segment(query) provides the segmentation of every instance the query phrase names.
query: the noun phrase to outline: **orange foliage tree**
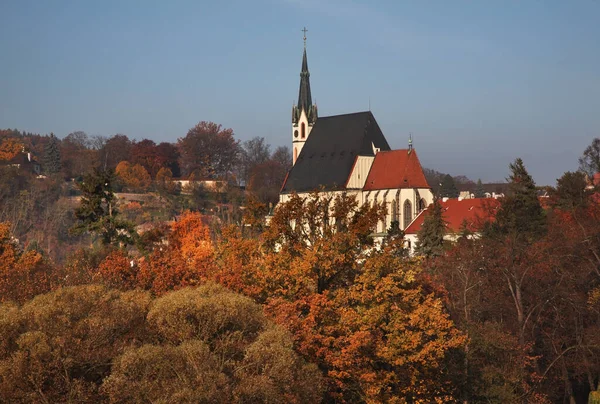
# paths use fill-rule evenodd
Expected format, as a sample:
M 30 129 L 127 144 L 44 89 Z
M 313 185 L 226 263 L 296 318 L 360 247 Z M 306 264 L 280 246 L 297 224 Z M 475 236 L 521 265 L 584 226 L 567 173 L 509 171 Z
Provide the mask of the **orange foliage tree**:
M 0 160 L 9 160 L 16 156 L 22 149 L 24 145 L 19 139 L 11 137 L 7 137 L 0 141 Z
M 46 262 L 38 252 L 34 251 L 23 252 L 15 239 L 11 236 L 9 223 L 0 223 L 0 302 L 11 300 L 22 302 L 40 293 L 46 292 L 52 289 L 59 280 L 54 276 L 51 265 Z
M 266 303 L 266 313 L 294 334 L 295 348 L 308 360 L 317 364 L 326 375 L 329 399 L 338 402 L 383 402 L 387 401 L 442 402 L 453 399 L 456 393 L 450 369 L 453 362 L 451 353 L 463 347 L 464 337 L 458 332 L 432 288 L 419 277 L 420 268 L 417 262 L 406 262 L 393 242 L 377 253 L 370 235 L 383 213 L 381 206 L 358 206 L 355 198 L 343 194 L 326 196 L 314 194 L 304 199 L 293 194 L 289 202 L 278 205 L 267 231 L 258 239 L 244 239 L 239 231 L 227 230 L 217 249 L 217 281 Z
M 144 167 L 138 164 L 133 165 L 127 161 L 122 161 L 117 166 L 115 171 L 126 187 L 132 190 L 146 190 L 151 183 L 151 179 L 150 175 Z
M 214 248 L 209 229 L 203 222 L 203 216 L 198 213 L 186 212 L 171 225 L 170 231 L 164 243 L 158 246 L 146 256 L 136 260 L 130 259 L 124 251 L 119 250 L 113 252 L 106 257 L 98 267 L 94 276 L 94 280 L 124 290 L 137 287 L 152 291 L 156 294 L 162 294 L 170 290 L 176 289 L 187 286 L 194 286 L 200 284 L 211 276 L 214 266 Z

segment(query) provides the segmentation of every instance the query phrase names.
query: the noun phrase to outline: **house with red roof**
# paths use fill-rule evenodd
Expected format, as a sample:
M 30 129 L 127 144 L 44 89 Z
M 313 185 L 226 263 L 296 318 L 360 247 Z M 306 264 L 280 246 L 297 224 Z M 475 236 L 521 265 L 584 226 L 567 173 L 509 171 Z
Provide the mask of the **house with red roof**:
M 500 205 L 500 201 L 495 198 L 483 198 L 467 199 L 443 198 L 440 202 L 446 227 L 446 232 L 444 239 L 450 241 L 456 241 L 464 230 L 467 230 L 471 237 L 477 237 L 486 222 L 493 221 L 496 213 Z M 405 240 L 410 253 L 413 254 L 415 246 L 418 241 L 418 233 L 422 226 L 425 219 L 429 213 L 429 209 L 425 209 L 405 228 Z
M 423 172 L 417 153 L 413 148 L 411 139 L 407 149 L 392 150 L 373 115 L 370 111 L 323 117 L 318 117 L 318 110 L 312 102 L 307 59 L 305 44 L 302 62 L 298 103 L 292 107 L 292 134 L 293 166 L 286 176 L 280 192 L 280 202 L 286 202 L 294 192 L 301 196 L 317 191 L 328 194 L 343 193 L 356 196 L 359 204 L 379 202 L 387 208 L 387 215 L 377 226 L 374 233 L 378 236 L 384 236 L 392 221 L 398 221 L 400 229 L 405 229 L 421 211 L 433 202 L 433 194 Z

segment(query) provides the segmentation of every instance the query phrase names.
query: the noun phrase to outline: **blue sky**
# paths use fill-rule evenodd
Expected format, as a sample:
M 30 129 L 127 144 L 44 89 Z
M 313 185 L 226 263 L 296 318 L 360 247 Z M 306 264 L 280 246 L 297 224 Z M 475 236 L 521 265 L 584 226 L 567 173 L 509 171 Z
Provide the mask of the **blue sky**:
M 422 163 L 429 168 L 486 181 L 503 180 L 508 174 L 508 163 L 521 156 L 538 184 L 552 184 L 564 171 L 577 169 L 577 159 L 594 137 L 600 137 L 600 1 L 590 0 L 568 1 L 353 1 L 343 0 L 169 1 L 54 1 L 1 0 L 0 5 L 0 126 L 62 136 L 79 129 L 91 135 L 126 134 L 132 138 L 174 142 L 202 119 L 232 127 L 241 141 L 262 135 L 274 146 L 291 144 L 291 106 L 297 96 L 302 52 L 302 26 L 308 29 L 308 56 L 312 89 L 321 116 L 361 111 L 370 107 L 393 148 L 405 147 L 411 131 Z

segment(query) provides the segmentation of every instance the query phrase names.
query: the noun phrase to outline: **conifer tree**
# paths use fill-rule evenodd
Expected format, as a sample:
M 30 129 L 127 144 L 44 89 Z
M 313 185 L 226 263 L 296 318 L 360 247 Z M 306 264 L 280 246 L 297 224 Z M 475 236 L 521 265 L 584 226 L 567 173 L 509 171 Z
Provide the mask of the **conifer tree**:
M 475 190 L 474 194 L 475 198 L 484 198 L 485 196 L 485 192 L 481 179 L 478 179 Z
M 78 185 L 82 195 L 80 205 L 75 211 L 75 215 L 78 222 L 71 230 L 75 233 L 82 233 L 86 231 L 99 235 L 103 244 L 107 245 L 115 243 L 119 245 L 133 244 L 134 241 L 135 231 L 132 224 L 119 218 L 112 186 L 115 178 L 114 170 L 103 170 L 95 169 L 93 173 L 85 175 L 83 182 Z
M 447 173 L 442 180 L 440 191 L 442 197 L 456 198 L 459 196 L 459 192 L 456 186 L 454 179 Z
M 492 234 L 507 235 L 511 235 L 524 241 L 530 241 L 542 235 L 545 229 L 545 215 L 538 199 L 536 187 L 532 177 L 527 171 L 523 163 L 522 159 L 518 158 L 514 162 L 509 165 L 511 171 L 508 196 L 503 199 L 500 208 L 497 213 L 495 222 L 490 227 Z
M 441 255 L 443 252 L 444 239 L 443 238 L 446 231 L 446 224 L 443 218 L 443 209 L 438 199 L 435 199 L 432 205 L 427 209 L 423 224 L 417 235 L 418 237 L 418 241 L 415 248 L 415 252 L 419 255 L 427 256 L 428 257 Z
M 45 145 L 44 150 L 43 167 L 45 172 L 49 174 L 54 174 L 60 172 L 61 168 L 61 157 L 59 145 L 58 140 L 55 135 L 51 132 L 48 143 Z

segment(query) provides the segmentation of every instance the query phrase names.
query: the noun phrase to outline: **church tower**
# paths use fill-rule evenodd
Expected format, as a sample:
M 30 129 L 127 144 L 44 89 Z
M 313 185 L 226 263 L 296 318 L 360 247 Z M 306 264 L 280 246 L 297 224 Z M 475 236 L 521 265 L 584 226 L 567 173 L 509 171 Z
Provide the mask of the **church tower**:
M 312 104 L 311 92 L 309 79 L 310 75 L 307 62 L 306 45 L 306 28 L 304 28 L 304 49 L 301 72 L 300 73 L 300 83 L 298 101 L 297 105 L 294 105 L 292 111 L 292 143 L 293 163 L 295 163 L 311 131 L 313 126 L 317 119 L 317 106 Z

